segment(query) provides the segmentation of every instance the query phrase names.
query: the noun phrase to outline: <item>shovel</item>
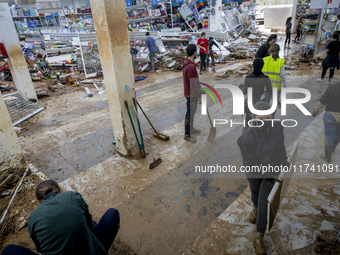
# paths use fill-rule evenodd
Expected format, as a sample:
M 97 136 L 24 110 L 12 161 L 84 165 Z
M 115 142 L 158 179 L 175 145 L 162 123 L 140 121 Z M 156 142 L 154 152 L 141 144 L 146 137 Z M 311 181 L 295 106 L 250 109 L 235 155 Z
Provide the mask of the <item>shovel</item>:
M 209 119 L 211 125 L 208 137 L 208 142 L 213 143 L 215 141 L 216 133 L 216 127 L 213 127 L 213 125 L 209 112 L 207 107 L 207 111 Z

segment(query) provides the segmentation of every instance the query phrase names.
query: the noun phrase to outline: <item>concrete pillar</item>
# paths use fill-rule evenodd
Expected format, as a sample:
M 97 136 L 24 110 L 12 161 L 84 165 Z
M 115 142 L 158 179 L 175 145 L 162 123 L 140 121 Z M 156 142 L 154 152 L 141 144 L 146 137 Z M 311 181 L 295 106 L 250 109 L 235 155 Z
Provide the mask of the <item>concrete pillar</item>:
M 27 64 L 23 55 L 20 43 L 18 37 L 9 8 L 8 3 L 0 3 L 0 30 L 1 40 L 4 44 L 7 53 L 9 58 L 9 65 L 15 85 L 19 93 L 24 97 L 29 99 L 33 99 L 37 100 L 37 98 L 31 78 L 28 69 Z
M 291 15 L 292 19 L 292 30 L 291 30 L 292 32 L 295 31 L 296 25 L 297 27 L 296 16 L 296 12 L 298 1 L 299 0 L 293 0 L 292 17 Z
M 118 151 L 124 155 L 134 155 L 138 154 L 138 149 L 130 120 L 125 106 L 124 101 L 127 100 L 133 120 L 136 120 L 131 101 L 125 87 L 126 83 L 133 98 L 135 94 L 134 87 L 134 76 L 131 57 L 125 5 L 125 0 L 92 0 L 90 1 L 97 39 L 107 95 L 113 124 L 113 128 Z M 135 121 L 136 132 L 138 132 L 138 127 Z
M 21 147 L 8 112 L 3 98 L 0 92 L 0 169 L 7 166 L 13 166 L 25 163 L 25 161 Z

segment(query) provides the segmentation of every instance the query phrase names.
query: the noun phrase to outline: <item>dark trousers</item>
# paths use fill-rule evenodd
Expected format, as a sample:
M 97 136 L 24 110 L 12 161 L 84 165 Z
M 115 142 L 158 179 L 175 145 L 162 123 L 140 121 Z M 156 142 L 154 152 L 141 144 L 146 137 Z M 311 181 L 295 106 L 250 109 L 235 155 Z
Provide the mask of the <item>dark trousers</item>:
M 185 117 L 185 134 L 186 136 L 190 136 L 190 131 L 193 127 L 194 119 L 194 115 L 197 109 L 198 102 L 198 98 L 194 97 L 190 98 L 191 97 L 186 97 L 187 103 L 186 101 L 187 111 Z
M 112 244 L 117 234 L 120 227 L 120 218 L 119 213 L 116 209 L 110 208 L 106 212 L 102 217 L 96 227 L 94 233 L 99 241 L 104 245 L 107 252 Z M 6 246 L 1 253 L 1 255 L 36 255 L 38 254 L 26 248 L 16 245 L 11 245 Z
M 214 61 L 214 51 L 212 50 L 210 50 L 208 58 L 207 56 L 207 67 L 209 67 L 209 55 L 211 57 L 212 66 L 215 66 Z
M 335 68 L 334 67 L 330 67 L 330 72 L 329 79 L 332 79 L 334 75 Z M 325 76 L 327 71 L 328 67 L 323 67 L 322 75 L 321 77 L 323 80 Z
M 201 72 L 203 68 L 203 65 L 205 69 L 206 67 L 206 58 L 207 54 L 205 53 L 200 53 L 200 62 L 201 60 L 200 68 Z
M 323 117 L 324 126 L 325 140 L 325 147 L 330 147 L 335 148 L 340 141 L 340 122 L 337 122 L 333 115 L 330 112 L 326 111 Z
M 253 178 L 247 178 L 249 185 L 251 193 L 252 203 L 253 201 L 254 206 L 258 206 L 257 217 L 257 222 L 256 220 L 257 228 L 257 232 L 262 233 L 264 234 L 266 229 L 267 219 L 267 199 L 275 183 L 275 179 L 273 178 L 265 178 L 261 179 Z
M 285 46 L 288 41 L 288 46 L 290 44 L 291 38 L 291 34 L 292 33 L 288 32 L 286 34 Z
M 296 30 L 297 32 L 297 36 L 295 37 L 295 41 L 297 41 L 297 39 L 300 40 L 301 30 Z

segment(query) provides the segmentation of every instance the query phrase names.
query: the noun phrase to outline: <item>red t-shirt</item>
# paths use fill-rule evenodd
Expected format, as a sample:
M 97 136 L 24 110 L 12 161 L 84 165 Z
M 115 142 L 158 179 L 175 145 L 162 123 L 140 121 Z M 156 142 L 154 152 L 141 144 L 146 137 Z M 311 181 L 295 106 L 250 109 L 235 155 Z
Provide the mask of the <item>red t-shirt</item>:
M 206 52 L 202 49 L 200 47 L 200 53 L 204 53 L 208 53 L 208 41 L 206 37 L 205 39 L 199 38 L 197 41 L 197 45 L 199 45 L 206 49 Z

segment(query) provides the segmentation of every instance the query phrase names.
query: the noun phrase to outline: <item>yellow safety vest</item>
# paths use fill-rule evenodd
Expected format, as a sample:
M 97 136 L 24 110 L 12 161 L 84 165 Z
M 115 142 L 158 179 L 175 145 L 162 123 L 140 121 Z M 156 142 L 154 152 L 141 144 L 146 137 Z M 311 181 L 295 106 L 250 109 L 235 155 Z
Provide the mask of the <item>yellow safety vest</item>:
M 263 69 L 262 67 L 262 72 L 269 77 L 271 81 L 272 87 L 276 87 L 280 91 L 282 86 L 280 74 L 281 68 L 284 65 L 285 61 L 285 60 L 281 58 L 277 58 L 276 62 L 271 55 L 267 57 L 263 58 L 264 64 Z

